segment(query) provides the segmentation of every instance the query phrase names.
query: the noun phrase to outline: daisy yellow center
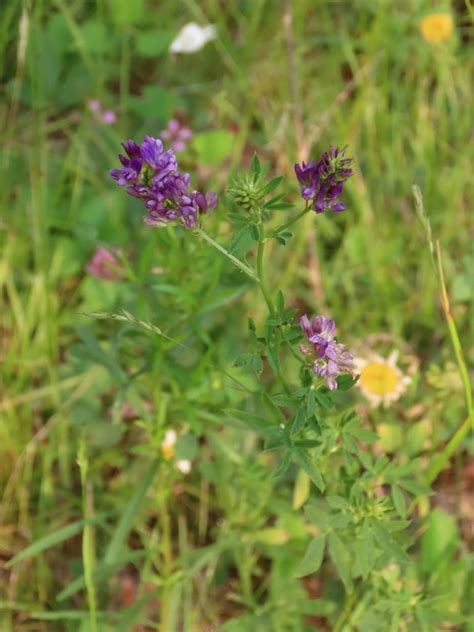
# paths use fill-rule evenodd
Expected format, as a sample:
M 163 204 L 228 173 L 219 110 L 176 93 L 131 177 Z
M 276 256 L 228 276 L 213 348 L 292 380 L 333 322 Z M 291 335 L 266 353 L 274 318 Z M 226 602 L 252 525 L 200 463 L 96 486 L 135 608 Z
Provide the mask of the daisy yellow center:
M 359 384 L 369 392 L 375 395 L 382 396 L 395 392 L 396 392 L 399 385 L 399 376 L 397 371 L 392 367 L 387 364 L 379 362 L 372 362 L 364 367 L 360 375 Z
M 420 23 L 420 27 L 423 38 L 428 42 L 433 43 L 439 43 L 448 39 L 453 32 L 454 26 L 452 17 L 447 13 L 434 13 L 424 17 Z
M 170 460 L 174 457 L 175 453 L 174 445 L 173 445 L 165 443 L 161 445 L 161 451 L 163 456 L 165 460 L 169 461 Z

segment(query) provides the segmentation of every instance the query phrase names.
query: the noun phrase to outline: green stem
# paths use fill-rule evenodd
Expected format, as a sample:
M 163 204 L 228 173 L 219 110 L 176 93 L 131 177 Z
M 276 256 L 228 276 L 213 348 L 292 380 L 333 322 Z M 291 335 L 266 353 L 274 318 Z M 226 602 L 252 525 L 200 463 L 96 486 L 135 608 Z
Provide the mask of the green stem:
M 427 472 L 427 479 L 428 483 L 432 483 L 446 466 L 454 453 L 474 426 L 474 412 L 471 386 L 467 368 L 462 351 L 462 347 L 457 330 L 455 322 L 452 316 L 447 290 L 445 282 L 439 243 L 437 240 L 436 247 L 437 263 L 440 283 L 442 304 L 457 362 L 464 387 L 466 403 L 468 414 L 467 418 L 458 429 L 441 453 L 434 458 Z
M 303 365 L 306 365 L 306 362 L 303 356 L 302 356 L 296 351 L 291 343 L 287 338 L 284 332 L 282 330 L 282 336 L 294 358 Z
M 213 247 L 226 257 L 238 268 L 253 280 L 257 282 L 260 282 L 258 277 L 254 270 L 249 266 L 244 263 L 234 256 L 229 252 L 222 246 L 213 239 L 204 231 L 200 228 L 196 228 L 195 232 L 204 239 L 207 243 Z
M 86 521 L 84 526 L 82 544 L 82 551 L 85 581 L 89 612 L 89 622 L 91 632 L 98 632 L 97 617 L 97 602 L 93 575 L 95 564 L 94 541 L 94 528 L 91 523 Z M 80 469 L 83 511 L 84 519 L 88 521 L 93 517 L 93 511 L 90 500 L 92 493 L 88 476 L 88 461 L 86 451 L 84 432 L 83 432 L 80 439 L 78 455 L 77 461 Z
M 259 223 L 258 228 L 259 238 L 257 254 L 257 272 L 259 280 L 259 286 L 262 294 L 265 300 L 271 317 L 275 317 L 276 313 L 270 293 L 265 281 L 264 257 L 265 237 L 263 225 Z
M 305 207 L 301 212 L 296 215 L 293 219 L 286 223 L 279 226 L 271 232 L 272 237 L 276 236 L 278 234 L 284 230 L 288 228 L 298 221 L 301 218 L 308 213 L 311 209 L 310 207 Z
M 464 387 L 467 407 L 469 417 L 472 417 L 474 413 L 471 385 L 467 368 L 462 351 L 462 347 L 457 330 L 455 322 L 452 316 L 449 300 L 444 277 L 444 273 L 442 265 L 441 252 L 438 240 L 436 246 L 437 259 L 441 290 L 443 308 L 456 358 Z
M 257 271 L 259 279 L 258 284 L 267 305 L 268 311 L 271 317 L 275 318 L 277 314 L 266 282 L 264 263 L 265 233 L 263 225 L 259 223 L 258 228 L 259 238 L 257 254 Z M 281 368 L 277 368 L 276 373 L 286 393 L 291 395 L 291 391 L 282 374 Z M 275 348 L 277 356 L 279 355 L 281 331 L 277 331 L 275 337 Z
M 469 416 L 458 429 L 441 453 L 434 458 L 427 472 L 427 483 L 430 484 L 435 480 L 439 474 L 447 465 L 450 459 L 469 433 L 474 422 L 474 416 Z
M 170 609 L 170 581 L 173 571 L 173 560 L 171 536 L 171 522 L 168 505 L 166 492 L 162 492 L 159 500 L 161 524 L 162 530 L 161 534 L 162 540 L 162 565 L 163 585 L 161 599 L 161 631 L 168 632 Z
M 346 596 L 346 601 L 345 606 L 341 614 L 337 620 L 333 628 L 333 632 L 341 632 L 346 623 L 350 616 L 353 609 L 355 603 L 360 595 L 360 588 L 356 588 L 352 593 Z

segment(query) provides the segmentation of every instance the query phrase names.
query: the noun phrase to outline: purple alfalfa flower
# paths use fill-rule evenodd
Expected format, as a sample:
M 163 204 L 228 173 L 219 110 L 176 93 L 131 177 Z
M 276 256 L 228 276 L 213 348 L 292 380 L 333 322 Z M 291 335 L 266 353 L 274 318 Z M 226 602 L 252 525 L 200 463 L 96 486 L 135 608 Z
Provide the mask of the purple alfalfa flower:
M 193 135 L 192 131 L 178 120 L 176 119 L 171 119 L 168 124 L 167 128 L 161 132 L 161 137 L 170 142 L 170 146 L 173 151 L 178 152 L 184 151 L 186 147 L 186 143 L 192 139 Z
M 116 249 L 108 249 L 99 245 L 96 249 L 90 262 L 86 265 L 85 270 L 92 276 L 105 280 L 119 280 L 123 278 L 122 269 L 123 271 L 123 266 L 117 258 L 121 253 Z
M 110 176 L 116 181 L 118 186 L 127 186 L 129 187 L 138 183 L 144 161 L 141 156 L 140 148 L 134 141 L 130 139 L 121 144 L 127 156 L 119 154 L 119 159 L 123 166 L 122 168 L 116 169 L 112 169 L 110 172 Z
M 328 209 L 334 212 L 342 212 L 345 208 L 344 203 L 340 202 L 339 198 L 343 190 L 343 184 L 353 173 L 349 166 L 352 162 L 352 158 L 345 158 L 346 147 L 339 149 L 331 146 L 328 152 L 324 152 L 319 161 L 315 162 L 311 160 L 307 163 L 295 164 L 295 173 L 299 183 L 302 197 L 306 202 L 311 204 L 316 213 L 321 213 Z
M 150 136 L 145 136 L 143 143 L 139 146 L 132 140 L 126 141 L 123 145 L 126 155 L 119 156 L 123 168 L 110 170 L 110 175 L 116 181 L 118 186 L 125 186 L 128 194 L 142 200 L 148 212 L 145 223 L 155 226 L 163 226 L 170 222 L 179 221 L 186 227 L 191 229 L 197 227 L 200 215 L 215 207 L 217 203 L 217 196 L 213 193 L 203 194 L 197 191 L 189 191 L 190 179 L 189 174 L 180 172 L 175 154 L 172 149 L 165 150 L 161 140 Z
M 107 125 L 112 125 L 116 123 L 117 117 L 114 111 L 104 109 L 100 101 L 96 99 L 90 99 L 87 104 L 90 110 L 96 118 L 102 122 Z
M 107 125 L 112 125 L 116 123 L 117 121 L 117 117 L 115 112 L 111 110 L 103 110 L 101 116 L 102 122 Z
M 315 317 L 311 320 L 305 315 L 300 318 L 300 324 L 303 332 L 307 340 L 310 344 L 301 346 L 301 351 L 313 361 L 313 372 L 323 378 L 328 388 L 331 390 L 337 389 L 337 383 L 336 378 L 343 373 L 352 373 L 353 358 L 344 345 L 337 342 L 334 337 L 335 331 L 335 324 L 333 320 L 320 316 Z

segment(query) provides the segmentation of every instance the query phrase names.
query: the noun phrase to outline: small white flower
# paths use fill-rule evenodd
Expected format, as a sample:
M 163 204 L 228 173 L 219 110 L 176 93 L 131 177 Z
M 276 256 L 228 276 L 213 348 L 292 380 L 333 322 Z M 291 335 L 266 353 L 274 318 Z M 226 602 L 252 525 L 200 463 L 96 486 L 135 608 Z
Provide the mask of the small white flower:
M 176 467 L 181 473 L 186 474 L 190 473 L 192 465 L 191 461 L 183 459 L 184 460 L 178 460 L 174 463 Z
M 175 430 L 167 430 L 164 438 L 161 444 L 161 451 L 165 460 L 170 460 L 174 458 L 175 452 L 175 448 L 174 448 L 177 438 L 177 434 Z
M 170 52 L 175 53 L 181 53 L 188 54 L 196 52 L 205 46 L 206 43 L 215 39 L 217 35 L 215 26 L 213 25 L 201 26 L 194 22 L 190 22 L 183 27 L 170 45 Z
M 190 460 L 182 459 L 175 459 L 175 446 L 177 439 L 177 434 L 174 429 L 166 430 L 165 436 L 161 444 L 161 450 L 163 457 L 166 461 L 174 461 L 174 465 L 182 474 L 189 474 L 192 467 L 192 463 Z

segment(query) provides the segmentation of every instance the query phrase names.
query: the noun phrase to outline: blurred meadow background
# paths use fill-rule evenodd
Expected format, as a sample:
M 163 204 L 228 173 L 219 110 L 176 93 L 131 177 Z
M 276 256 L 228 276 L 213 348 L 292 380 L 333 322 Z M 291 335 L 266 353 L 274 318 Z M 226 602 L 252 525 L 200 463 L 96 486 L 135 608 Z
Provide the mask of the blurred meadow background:
M 3 0 L 0 7 L 0 110 L 2 121 L 0 209 L 0 372 L 0 627 L 3 632 L 92 631 L 90 610 L 96 608 L 100 631 L 224 632 L 334 630 L 473 630 L 474 463 L 472 434 L 465 432 L 435 479 L 430 497 L 422 491 L 431 465 L 468 418 L 469 397 L 445 318 L 435 260 L 411 187 L 419 186 L 434 242 L 439 241 L 450 309 L 468 371 L 472 372 L 473 230 L 472 210 L 473 108 L 473 9 L 470 2 L 276 0 L 96 0 Z M 299 204 L 293 162 L 318 156 L 331 144 L 348 145 L 356 170 L 345 191 L 346 212 L 334 216 L 307 214 L 285 246 L 273 242 L 267 255 L 268 283 L 283 290 L 287 304 L 301 312 L 329 314 L 366 375 L 346 397 L 378 438 L 368 449 L 374 457 L 417 466 L 407 490 L 391 490 L 400 515 L 413 519 L 409 568 L 392 565 L 380 571 L 380 589 L 345 594 L 326 559 L 319 573 L 295 577 L 311 533 L 303 509 L 310 496 L 309 481 L 294 464 L 278 476 L 281 453 L 263 450 L 259 437 L 237 414 L 260 381 L 238 357 L 248 346 L 247 318 L 261 326 L 265 309 L 250 282 L 215 251 L 184 230 L 161 230 L 144 225 L 141 204 L 118 189 L 109 176 L 123 139 L 176 133 L 172 121 L 186 130 L 180 162 L 202 188 L 219 193 L 219 207 L 205 218 L 206 230 L 240 257 L 254 248 L 245 235 L 236 240 L 225 190 L 233 176 L 249 166 L 255 151 L 271 175 L 286 175 L 285 200 Z M 181 29 L 189 22 L 215 26 L 216 37 L 191 54 L 169 50 Z M 102 247 L 121 260 L 117 274 L 101 274 L 91 258 Z M 441 603 L 439 619 L 416 617 L 414 607 L 422 601 L 428 609 Z M 273 377 L 265 364 L 261 379 L 271 390 Z M 274 211 L 274 225 L 285 221 L 287 210 Z M 284 367 L 291 380 L 296 370 L 289 356 Z

